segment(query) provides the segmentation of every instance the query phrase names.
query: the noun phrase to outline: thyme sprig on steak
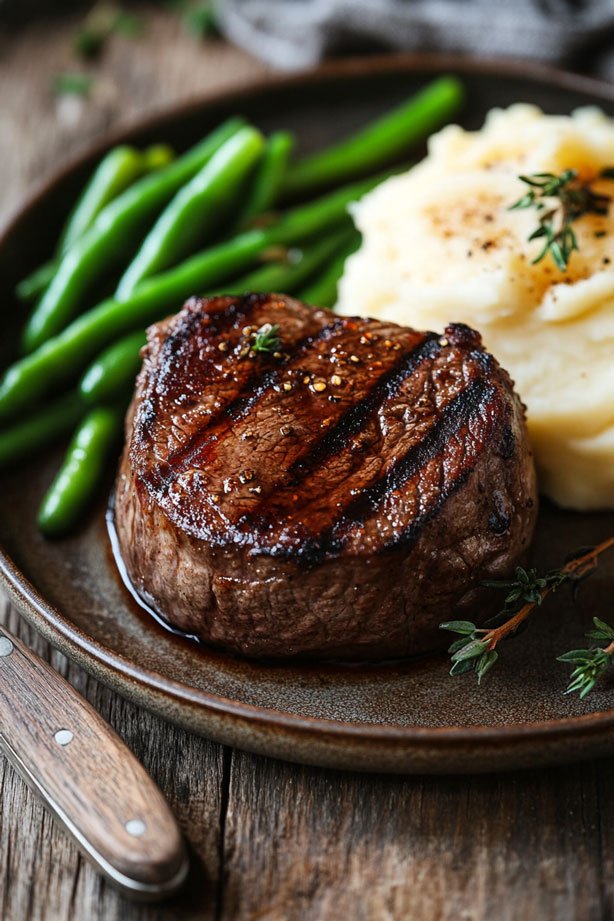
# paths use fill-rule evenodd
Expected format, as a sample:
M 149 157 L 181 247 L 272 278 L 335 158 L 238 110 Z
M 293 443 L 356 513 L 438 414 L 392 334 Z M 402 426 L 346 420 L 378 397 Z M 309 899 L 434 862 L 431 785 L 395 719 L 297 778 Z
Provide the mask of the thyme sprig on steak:
M 279 333 L 280 328 L 278 324 L 265 323 L 257 330 L 252 334 L 251 351 L 255 353 L 273 353 L 279 350 L 281 346 L 281 339 Z
M 538 215 L 538 227 L 529 235 L 528 240 L 543 239 L 543 247 L 531 264 L 536 264 L 550 254 L 556 266 L 562 271 L 566 270 L 573 251 L 579 251 L 578 242 L 572 224 L 586 214 L 607 216 L 611 199 L 608 195 L 594 192 L 589 184 L 580 180 L 576 169 L 566 169 L 559 176 L 548 172 L 521 175 L 517 178 L 530 188 L 520 199 L 510 206 L 509 210 L 535 208 Z M 599 178 L 614 179 L 614 168 L 607 167 L 601 171 Z
M 594 547 L 577 551 L 561 568 L 552 570 L 541 576 L 533 569 L 516 568 L 516 578 L 512 580 L 488 581 L 483 583 L 486 587 L 504 590 L 506 594 L 502 608 L 486 627 L 480 629 L 471 621 L 453 621 L 440 624 L 440 628 L 459 635 L 449 648 L 452 664 L 450 674 L 454 677 L 474 670 L 479 684 L 498 659 L 497 645 L 503 640 L 515 634 L 519 628 L 550 594 L 566 583 L 571 583 L 574 587 L 595 570 L 600 555 L 614 546 L 614 537 L 610 537 Z M 559 657 L 559 661 L 576 664 L 567 692 L 578 691 L 583 698 L 614 662 L 614 628 L 594 617 L 595 628 L 587 637 L 606 646 L 571 651 Z

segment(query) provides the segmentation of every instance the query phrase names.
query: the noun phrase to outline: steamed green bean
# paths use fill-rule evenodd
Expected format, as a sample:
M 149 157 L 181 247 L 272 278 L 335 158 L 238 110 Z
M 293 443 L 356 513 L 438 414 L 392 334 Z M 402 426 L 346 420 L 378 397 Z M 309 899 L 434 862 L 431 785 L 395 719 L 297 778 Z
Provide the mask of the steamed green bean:
M 283 181 L 287 171 L 289 160 L 294 144 L 294 138 L 289 132 L 279 131 L 270 135 L 267 141 L 261 162 L 246 194 L 246 199 L 237 222 L 238 229 L 248 227 L 255 218 L 267 212 L 276 204 Z
M 139 330 L 128 334 L 112 344 L 99 354 L 85 372 L 79 383 L 79 392 L 84 402 L 91 405 L 110 401 L 116 398 L 132 386 L 141 364 L 140 352 L 146 341 L 145 333 Z
M 89 412 L 78 426 L 62 466 L 46 494 L 38 514 L 38 525 L 43 534 L 50 537 L 58 537 L 70 530 L 90 503 L 103 474 L 113 449 L 120 441 L 123 423 L 123 408 L 97 407 Z
M 168 145 L 156 144 L 143 151 L 124 145 L 113 148 L 99 164 L 71 212 L 60 237 L 55 257 L 42 265 L 19 283 L 16 290 L 19 298 L 26 301 L 32 300 L 41 295 L 51 282 L 58 269 L 61 257 L 77 242 L 91 226 L 102 209 L 140 177 L 168 165 L 175 155 Z
M 23 460 L 26 460 L 73 430 L 86 409 L 78 394 L 73 391 L 46 405 L 42 409 L 7 428 L 0 431 L 0 470 Z
M 368 124 L 355 134 L 320 152 L 304 158 L 289 168 L 282 186 L 282 195 L 293 198 L 310 194 L 324 187 L 382 167 L 393 159 L 408 151 L 412 145 L 426 138 L 431 132 L 445 123 L 460 107 L 464 93 L 462 83 L 454 76 L 444 76 L 432 82 L 400 106 L 378 119 Z
M 360 245 L 361 235 L 354 230 L 348 237 L 344 246 L 335 256 L 331 262 L 323 270 L 309 285 L 300 291 L 299 298 L 305 302 L 317 307 L 333 308 L 337 300 L 337 290 L 339 281 L 343 274 L 346 260 Z
M 23 342 L 26 351 L 31 352 L 62 330 L 78 310 L 87 291 L 136 242 L 145 222 L 156 214 L 177 191 L 182 186 L 194 176 L 228 138 L 237 132 L 244 125 L 241 119 L 230 119 L 185 154 L 164 168 L 139 180 L 106 206 L 98 215 L 92 226 L 63 256 L 57 272 L 26 326 Z
M 236 197 L 242 182 L 261 155 L 264 142 L 262 135 L 255 129 L 245 126 L 228 139 L 194 177 L 180 189 L 161 214 L 142 244 L 138 252 L 120 280 L 116 293 L 117 300 L 125 300 L 132 294 L 140 282 L 173 265 L 181 258 L 189 255 L 191 248 L 199 239 L 210 236 L 212 231 L 219 223 Z

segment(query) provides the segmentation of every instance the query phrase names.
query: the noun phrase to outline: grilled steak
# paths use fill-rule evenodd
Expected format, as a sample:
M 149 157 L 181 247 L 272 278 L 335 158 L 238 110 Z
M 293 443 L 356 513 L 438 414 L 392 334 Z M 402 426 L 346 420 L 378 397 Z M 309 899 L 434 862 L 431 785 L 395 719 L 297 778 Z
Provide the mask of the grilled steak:
M 442 641 L 436 625 L 447 619 L 485 614 L 489 602 L 480 580 L 506 577 L 527 551 L 536 515 L 535 471 L 526 436 L 523 407 L 508 376 L 482 347 L 479 335 L 465 326 L 451 325 L 442 336 L 366 319 L 338 317 L 279 295 L 250 295 L 189 301 L 179 314 L 150 328 L 142 368 L 127 421 L 127 441 L 116 492 L 116 523 L 122 555 L 135 588 L 170 624 L 218 646 L 253 656 L 383 657 L 418 653 Z M 271 352 L 258 351 L 265 323 L 280 326 L 267 337 Z

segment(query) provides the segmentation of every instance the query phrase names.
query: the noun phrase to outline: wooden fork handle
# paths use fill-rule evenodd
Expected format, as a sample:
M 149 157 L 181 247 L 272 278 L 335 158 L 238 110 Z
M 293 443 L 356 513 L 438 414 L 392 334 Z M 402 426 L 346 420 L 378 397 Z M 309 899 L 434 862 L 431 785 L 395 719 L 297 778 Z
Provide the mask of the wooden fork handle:
M 4 628 L 0 628 L 0 746 L 15 768 L 72 836 L 83 853 L 112 883 L 128 895 L 148 899 L 162 898 L 179 888 L 187 873 L 187 856 L 178 826 L 161 792 L 129 749 L 97 712 L 53 669 Z

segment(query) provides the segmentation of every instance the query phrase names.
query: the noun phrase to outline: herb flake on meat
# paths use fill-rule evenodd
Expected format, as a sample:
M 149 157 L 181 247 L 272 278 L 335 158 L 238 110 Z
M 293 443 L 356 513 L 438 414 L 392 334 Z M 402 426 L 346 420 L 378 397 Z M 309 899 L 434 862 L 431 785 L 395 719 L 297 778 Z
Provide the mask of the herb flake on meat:
M 280 326 L 276 324 L 265 323 L 253 334 L 253 338 L 251 346 L 251 351 L 257 354 L 262 353 L 275 353 L 281 348 L 281 339 L 279 333 Z

